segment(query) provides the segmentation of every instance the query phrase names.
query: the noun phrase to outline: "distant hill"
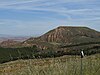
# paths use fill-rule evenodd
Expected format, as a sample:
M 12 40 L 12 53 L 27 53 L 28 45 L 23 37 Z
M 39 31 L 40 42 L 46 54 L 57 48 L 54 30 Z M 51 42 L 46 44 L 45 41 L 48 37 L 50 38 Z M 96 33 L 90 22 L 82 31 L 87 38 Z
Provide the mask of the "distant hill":
M 36 45 L 40 50 L 52 50 L 57 52 L 55 53 L 61 53 L 62 55 L 65 54 L 80 54 L 81 49 L 82 50 L 86 51 L 84 52 L 88 54 L 92 54 L 99 53 L 100 51 L 100 32 L 97 31 L 89 28 L 87 27 L 77 27 L 65 26 L 62 26 L 58 27 L 40 36 L 41 37 L 27 39 L 27 40 L 21 43 L 21 45 L 27 47 Z
M 0 34 L 0 42 L 8 40 L 20 41 L 20 42 L 24 41 L 30 37 L 28 36 L 16 36 L 3 34 Z
M 7 40 L 7 37 L 11 37 L 9 35 L 1 34 L 0 35 L 0 42 Z
M 5 46 L 7 47 L 9 45 L 10 46 L 11 45 L 12 47 L 11 42 L 14 42 L 12 44 L 16 45 L 14 43 L 18 42 L 22 42 L 28 39 L 30 37 L 26 36 L 25 37 L 23 36 L 24 37 L 20 36 L 15 36 L 3 34 L 0 34 L 0 46 L 6 47 Z M 8 43 L 8 44 L 7 45 L 7 43 Z
M 11 37 L 11 35 L 4 34 L 0 34 L 0 38 L 3 37 Z
M 52 30 L 41 36 L 37 38 L 36 39 L 36 40 L 48 42 L 64 43 L 76 43 L 91 42 L 100 41 L 100 32 L 94 30 L 87 27 L 73 27 L 63 26 L 59 26 L 61 27 L 57 27 L 57 28 Z
M 3 47 L 9 47 L 14 46 L 19 44 L 20 42 L 12 40 L 8 40 L 10 39 L 6 40 L 0 43 L 0 46 Z
M 23 36 L 16 36 L 3 34 L 0 34 L 0 46 L 3 47 L 16 47 L 20 44 L 19 43 L 24 41 L 28 39 L 30 37 L 26 36 L 21 37 Z
M 61 26 L 59 27 L 58 27 L 50 31 L 39 37 L 35 38 L 31 38 L 25 41 L 24 42 L 24 43 L 29 44 L 31 44 L 36 43 L 41 44 L 41 42 L 46 42 L 50 44 L 54 44 L 52 45 L 56 44 L 57 46 L 57 44 L 62 45 L 72 45 L 84 43 L 91 43 L 100 42 L 100 32 L 94 30 L 87 27 L 77 27 L 65 26 Z
M 97 31 L 89 28 L 87 27 L 78 27 L 64 26 L 60 26 L 56 28 L 52 30 L 51 30 L 48 32 L 44 34 L 39 37 L 34 38 L 32 37 L 24 41 L 17 45 L 16 43 L 14 46 L 15 48 L 15 46 L 19 47 L 18 46 L 22 47 L 26 47 L 33 46 L 35 45 L 41 49 L 52 49 L 50 48 L 54 49 L 60 47 L 70 46 L 79 45 L 86 45 L 86 44 L 88 45 L 93 44 L 91 45 L 95 44 L 99 44 L 100 42 L 100 32 Z M 2 43 L 1 44 L 2 46 Z
M 28 39 L 29 38 L 21 37 L 10 37 L 10 38 L 8 37 L 10 40 L 19 41 L 21 42 L 20 45 L 23 46 L 29 46 L 36 45 L 40 46 L 44 45 L 42 46 L 47 46 L 47 45 L 51 47 L 50 45 L 55 45 L 53 44 L 58 45 L 72 45 L 84 43 L 89 43 L 100 42 L 100 32 L 94 30 L 87 27 L 78 27 L 64 26 L 60 26 L 56 28 L 52 30 L 51 30 L 48 32 L 44 34 L 39 37 L 34 38 L 32 37 Z M 8 38 L 6 41 L 7 43 Z M 25 41 L 23 42 L 21 41 Z

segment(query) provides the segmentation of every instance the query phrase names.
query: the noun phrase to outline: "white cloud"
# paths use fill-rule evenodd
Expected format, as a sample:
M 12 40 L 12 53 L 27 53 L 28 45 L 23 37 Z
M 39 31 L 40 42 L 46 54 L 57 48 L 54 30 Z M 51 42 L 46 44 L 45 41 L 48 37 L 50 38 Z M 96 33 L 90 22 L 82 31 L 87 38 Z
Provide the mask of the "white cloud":
M 95 0 L 52 0 L 54 1 L 48 0 L 20 0 L 22 1 L 15 0 L 11 0 L 9 1 L 1 1 L 0 8 L 13 10 L 22 11 L 24 10 L 29 11 L 29 10 L 36 11 L 52 12 L 54 12 L 56 14 L 60 15 L 65 16 L 69 19 L 72 19 L 72 17 L 70 16 L 75 15 L 79 15 L 80 17 L 80 15 L 85 17 L 85 15 L 87 19 L 87 17 L 90 18 L 87 16 L 93 16 L 93 18 L 96 14 L 97 16 L 100 15 L 100 9 L 96 8 L 90 9 L 91 8 L 76 9 L 68 9 L 68 7 L 64 7 L 65 3 L 63 6 L 63 3 L 73 2 L 78 3 L 84 3 L 85 6 L 87 3 L 88 2 L 92 3 L 91 2 Z
M 45 16 L 41 18 L 46 20 L 42 21 L 26 21 L 20 20 L 22 21 L 9 19 L 0 19 L 0 28 L 3 25 L 9 25 L 13 27 L 14 28 L 16 28 L 17 33 L 22 34 L 20 33 L 24 34 L 24 32 L 29 34 L 30 32 L 32 35 L 32 31 L 33 32 L 37 33 L 37 31 L 40 33 L 46 32 L 48 30 L 52 29 L 52 27 L 55 27 L 61 25 L 83 25 L 88 26 L 86 25 L 93 27 L 91 26 L 98 25 L 100 24 L 99 19 L 100 21 L 100 9 L 95 7 L 88 7 L 87 2 L 88 4 L 88 1 L 90 2 L 91 6 L 92 6 L 92 5 L 95 0 L 3 0 L 1 1 L 0 2 L 0 9 L 6 9 L 19 11 L 23 11 L 26 12 L 24 11 L 30 12 L 31 9 L 32 12 L 31 13 L 35 12 L 33 11 L 40 11 L 41 14 L 41 11 L 49 13 L 47 12 L 53 12 L 55 15 L 60 16 L 64 16 L 67 18 L 63 19 L 56 17 L 50 16 L 52 17 Z M 68 3 L 76 3 L 76 5 L 80 3 L 81 3 L 85 6 L 87 6 L 87 8 L 86 7 L 82 8 L 80 8 L 81 6 L 78 8 L 80 9 L 74 8 L 76 6 L 73 6 L 73 9 L 69 9 L 69 7 L 68 6 L 64 6 Z M 13 30 L 10 30 L 9 33 L 10 33 L 10 31 L 12 32 Z M 48 21 L 45 19 L 49 19 Z M 22 30 L 24 31 L 21 31 Z

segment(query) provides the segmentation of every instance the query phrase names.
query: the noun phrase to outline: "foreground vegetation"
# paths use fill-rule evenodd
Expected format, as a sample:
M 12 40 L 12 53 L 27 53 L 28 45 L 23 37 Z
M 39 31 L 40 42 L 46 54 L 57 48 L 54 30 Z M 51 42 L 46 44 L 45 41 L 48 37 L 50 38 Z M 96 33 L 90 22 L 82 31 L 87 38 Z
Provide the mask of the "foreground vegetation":
M 80 75 L 81 71 L 81 59 L 80 56 L 61 56 L 63 57 L 51 58 L 35 59 L 23 60 L 19 60 L 6 63 L 2 64 L 0 64 L 0 75 Z M 82 60 L 83 60 L 82 75 L 100 75 L 100 54 L 95 54 L 97 55 L 85 56 Z

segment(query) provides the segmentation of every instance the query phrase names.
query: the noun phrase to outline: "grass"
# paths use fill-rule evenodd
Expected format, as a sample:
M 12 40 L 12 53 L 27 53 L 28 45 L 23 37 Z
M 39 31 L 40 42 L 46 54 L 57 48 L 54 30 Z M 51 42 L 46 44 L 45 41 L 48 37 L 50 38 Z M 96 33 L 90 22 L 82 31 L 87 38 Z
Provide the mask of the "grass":
M 36 59 L 22 60 L 12 61 L 7 63 L 1 64 L 0 65 L 0 75 L 80 75 L 80 71 L 81 59 L 79 56 L 63 56 L 61 57 L 52 58 Z M 82 71 L 83 69 L 82 74 L 85 75 L 100 75 L 100 54 L 95 54 L 97 55 L 86 56 L 82 59 L 83 61 L 83 66 Z

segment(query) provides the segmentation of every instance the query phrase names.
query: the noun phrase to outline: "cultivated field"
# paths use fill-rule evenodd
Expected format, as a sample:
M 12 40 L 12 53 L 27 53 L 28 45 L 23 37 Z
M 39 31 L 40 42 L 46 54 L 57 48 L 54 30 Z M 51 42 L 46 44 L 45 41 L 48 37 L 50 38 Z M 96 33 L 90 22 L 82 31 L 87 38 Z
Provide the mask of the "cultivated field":
M 81 71 L 81 58 L 78 56 L 64 56 L 55 58 L 51 58 L 37 59 L 22 60 L 12 61 L 7 63 L 1 64 L 0 65 L 0 75 L 100 75 L 100 54 L 95 54 L 97 55 L 85 56 L 82 60 L 83 61 L 82 64 L 83 62 L 82 69 L 82 73 Z

